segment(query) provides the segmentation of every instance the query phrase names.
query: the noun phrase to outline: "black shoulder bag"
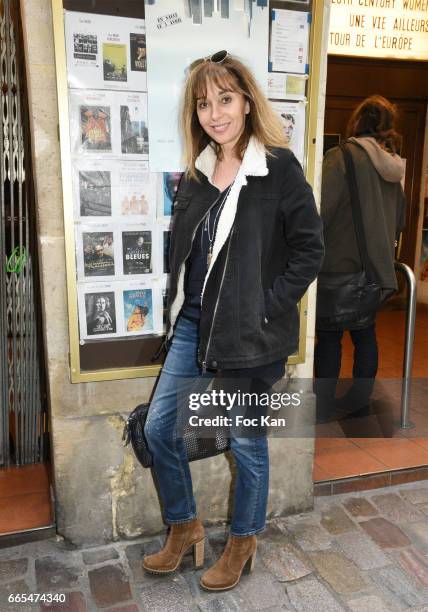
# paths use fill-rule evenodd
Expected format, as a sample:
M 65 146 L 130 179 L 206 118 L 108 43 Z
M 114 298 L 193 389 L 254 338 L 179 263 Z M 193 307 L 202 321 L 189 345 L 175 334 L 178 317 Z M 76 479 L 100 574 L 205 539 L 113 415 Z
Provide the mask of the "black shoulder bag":
M 188 462 L 211 457 L 223 453 L 230 449 L 230 438 L 226 433 L 224 429 L 218 428 L 215 432 L 215 437 L 199 437 L 196 429 L 186 424 L 182 435 L 187 454 Z M 124 428 L 122 439 L 126 447 L 130 442 L 136 457 L 143 467 L 149 468 L 153 466 L 153 459 L 149 449 L 147 443 L 144 433 L 144 428 L 148 413 L 150 404 L 141 404 L 135 408 L 128 418 Z
M 376 275 L 368 254 L 354 165 L 353 158 L 345 142 L 341 147 L 345 163 L 347 181 L 349 188 L 353 219 L 360 257 L 362 264 L 362 270 L 356 273 L 344 274 L 336 274 L 320 273 L 318 277 L 316 325 L 318 329 L 324 330 L 335 329 L 360 328 L 368 326 L 373 323 L 378 309 L 382 302 L 383 294 L 382 289 L 376 281 Z

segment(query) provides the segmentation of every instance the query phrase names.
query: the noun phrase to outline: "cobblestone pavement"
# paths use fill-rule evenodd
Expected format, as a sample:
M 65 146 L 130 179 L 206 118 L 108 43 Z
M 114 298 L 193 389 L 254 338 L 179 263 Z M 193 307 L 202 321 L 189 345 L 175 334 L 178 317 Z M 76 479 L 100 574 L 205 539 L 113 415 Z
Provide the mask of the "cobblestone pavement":
M 156 551 L 161 547 L 163 536 L 118 542 L 94 548 L 79 549 L 58 538 L 0 550 L 0 612 L 30 610 L 82 612 L 103 609 L 118 612 L 203 612 L 256 611 L 338 612 L 344 610 L 355 612 L 392 612 L 400 610 L 428 611 L 428 480 L 389 488 L 315 499 L 314 511 L 270 521 L 268 528 L 260 538 L 255 571 L 250 575 L 244 575 L 236 588 L 229 592 L 213 593 L 203 591 L 199 586 L 199 577 L 203 570 L 193 571 L 191 555 L 185 557 L 179 572 L 172 576 L 159 577 L 144 574 L 141 564 L 142 555 Z M 207 529 L 205 568 L 220 555 L 227 537 L 227 530 L 224 526 Z M 50 593 L 65 594 L 65 603 L 8 603 L 9 594 Z

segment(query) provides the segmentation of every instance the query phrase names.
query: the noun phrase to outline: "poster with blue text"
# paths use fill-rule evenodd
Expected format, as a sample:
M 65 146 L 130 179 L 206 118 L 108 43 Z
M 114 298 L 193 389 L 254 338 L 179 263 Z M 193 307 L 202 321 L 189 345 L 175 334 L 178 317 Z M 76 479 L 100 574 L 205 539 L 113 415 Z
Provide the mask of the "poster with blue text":
M 148 95 L 150 166 L 151 172 L 177 172 L 182 170 L 182 151 L 179 130 L 179 113 L 180 99 L 189 66 L 198 58 L 209 56 L 222 49 L 236 56 L 251 68 L 263 90 L 267 91 L 267 78 L 269 15 L 267 0 L 208 0 L 204 2 L 179 0 L 151 0 L 145 7 L 147 46 L 150 50 L 147 72 Z

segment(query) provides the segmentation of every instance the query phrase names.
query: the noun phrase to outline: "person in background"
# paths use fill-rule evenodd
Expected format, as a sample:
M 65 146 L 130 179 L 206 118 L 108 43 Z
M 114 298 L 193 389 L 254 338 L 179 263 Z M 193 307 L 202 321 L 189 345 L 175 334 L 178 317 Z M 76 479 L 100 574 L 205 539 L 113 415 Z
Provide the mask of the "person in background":
M 396 129 L 397 113 L 395 106 L 381 96 L 375 95 L 365 99 L 353 112 L 347 128 L 347 144 L 354 163 L 360 204 L 368 253 L 377 281 L 386 297 L 397 289 L 397 284 L 394 266 L 396 242 L 404 226 L 405 199 L 402 184 L 405 168 L 403 159 L 398 155 L 401 139 Z M 319 397 L 323 397 L 318 411 L 319 421 L 344 412 L 367 412 L 369 400 L 378 368 L 378 351 L 375 327 L 376 312 L 366 313 L 356 313 L 353 324 L 345 327 L 340 325 L 326 326 L 317 322 L 316 335 L 317 339 L 314 358 L 315 378 L 324 380 L 318 382 Z M 341 148 L 335 147 L 326 152 L 323 163 L 321 213 L 324 227 L 325 257 L 320 276 L 319 284 L 324 273 L 333 276 L 359 272 L 362 267 L 354 225 L 344 159 Z M 346 330 L 350 333 L 354 348 L 353 377 L 355 383 L 340 402 L 335 401 L 335 391 L 341 367 L 341 344 L 343 335 Z

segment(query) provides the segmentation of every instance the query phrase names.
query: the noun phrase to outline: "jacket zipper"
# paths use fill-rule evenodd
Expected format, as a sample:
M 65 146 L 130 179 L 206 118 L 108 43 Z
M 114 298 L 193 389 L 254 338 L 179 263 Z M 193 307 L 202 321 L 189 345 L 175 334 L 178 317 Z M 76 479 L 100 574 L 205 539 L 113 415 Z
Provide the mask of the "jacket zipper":
M 202 370 L 204 374 L 207 368 L 206 368 L 208 353 L 210 347 L 213 329 L 216 315 L 221 294 L 223 284 L 226 272 L 232 238 L 234 232 L 234 228 L 233 226 L 230 234 L 228 247 L 227 251 L 226 258 L 219 290 L 214 310 L 208 339 L 207 346 L 205 353 L 205 358 L 202 362 Z M 202 302 L 201 304 L 201 310 L 202 308 Z
M 178 279 L 180 276 L 180 272 L 182 267 L 185 263 L 191 252 L 195 235 L 200 225 L 204 219 L 210 212 L 212 208 L 216 205 L 221 194 L 220 194 L 210 206 L 207 210 L 203 216 L 198 222 L 192 234 L 190 249 L 188 251 L 184 259 L 180 265 L 179 268 Z M 166 342 L 168 339 L 169 329 L 166 335 Z M 171 320 L 170 323 L 171 325 Z

